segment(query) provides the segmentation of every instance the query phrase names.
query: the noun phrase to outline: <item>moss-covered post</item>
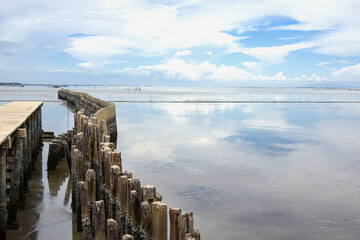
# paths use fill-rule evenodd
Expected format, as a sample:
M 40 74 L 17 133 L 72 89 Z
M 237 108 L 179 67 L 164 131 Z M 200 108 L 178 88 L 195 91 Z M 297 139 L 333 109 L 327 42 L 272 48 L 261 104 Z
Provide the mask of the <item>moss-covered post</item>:
M 96 201 L 94 206 L 93 213 L 93 220 L 95 223 L 95 239 L 98 240 L 105 240 L 106 238 L 106 233 L 105 216 L 105 212 L 104 201 L 102 200 L 100 201 Z
M 4 147 L 2 146 L 1 145 L 0 152 L 0 239 L 2 239 L 6 240 L 7 238 L 6 234 L 7 228 L 7 215 L 6 194 L 6 160 L 7 150 L 1 147 Z
M 107 239 L 110 240 L 118 240 L 118 226 L 117 222 L 113 219 L 109 218 L 111 219 L 107 219 Z
M 131 235 L 127 234 L 123 236 L 122 236 L 121 240 L 134 240 L 134 237 Z
M 91 240 L 92 238 L 91 227 L 89 210 L 88 203 L 88 195 L 86 185 L 86 183 L 82 181 L 79 182 L 80 194 L 81 205 L 82 219 L 83 239 L 86 240 Z
M 146 201 L 145 201 L 141 203 L 141 225 L 145 232 L 148 237 L 149 237 L 153 236 L 153 219 L 151 209 L 149 203 Z
M 112 198 L 114 199 L 116 195 L 116 190 L 115 190 L 117 186 L 117 174 L 120 173 L 120 167 L 116 165 L 112 165 L 110 171 L 110 186 L 109 190 Z
M 127 183 L 128 177 L 125 175 L 121 175 L 119 179 L 119 196 L 120 206 L 122 211 L 126 211 L 127 209 Z
M 17 208 L 19 197 L 20 178 L 20 174 L 21 164 L 23 160 L 23 140 L 26 136 L 26 130 L 24 129 L 19 129 L 16 133 L 15 146 L 15 150 L 14 159 L 12 167 L 12 174 L 10 192 L 8 211 L 8 228 L 13 229 L 17 229 L 19 225 L 18 226 L 17 219 Z
M 90 170 L 87 170 L 85 179 L 87 191 L 88 193 L 88 199 L 90 202 L 95 201 L 96 201 L 96 174 L 94 170 L 92 169 L 88 169 Z

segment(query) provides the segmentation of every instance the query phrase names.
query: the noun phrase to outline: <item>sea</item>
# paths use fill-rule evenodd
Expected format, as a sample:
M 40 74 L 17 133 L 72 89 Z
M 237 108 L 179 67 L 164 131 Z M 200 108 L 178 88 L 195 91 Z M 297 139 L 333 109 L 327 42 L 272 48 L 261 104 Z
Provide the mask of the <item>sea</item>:
M 123 168 L 132 172 L 142 185 L 153 184 L 169 207 L 181 207 L 182 211 L 194 211 L 194 228 L 200 230 L 202 240 L 228 239 L 233 240 L 320 240 L 337 239 L 360 240 L 360 89 L 326 88 L 233 88 L 125 86 L 69 86 L 71 90 L 89 93 L 93 96 L 115 103 L 118 132 L 117 149 L 121 151 Z M 81 233 L 77 233 L 73 223 L 75 218 L 71 211 L 71 187 L 69 175 L 65 161 L 59 164 L 56 171 L 47 171 L 46 166 L 49 144 L 45 142 L 29 184 L 31 192 L 27 194 L 27 208 L 19 213 L 20 230 L 9 232 L 11 239 L 81 239 Z M 64 102 L 57 99 L 58 88 L 38 86 L 12 87 L 1 86 L 0 91 L 0 105 L 12 100 L 44 100 L 42 111 L 43 131 L 54 131 L 56 135 L 73 128 L 73 110 Z

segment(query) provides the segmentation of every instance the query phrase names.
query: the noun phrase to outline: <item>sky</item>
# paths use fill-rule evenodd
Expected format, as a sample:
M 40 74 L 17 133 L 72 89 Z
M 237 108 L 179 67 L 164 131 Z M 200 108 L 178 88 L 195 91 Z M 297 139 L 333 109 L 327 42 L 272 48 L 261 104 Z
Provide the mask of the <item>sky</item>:
M 76 0 L 49 1 L 41 0 L 0 0 L 0 82 L 43 83 L 141 85 L 238 86 L 268 86 L 272 85 L 291 86 L 319 85 L 324 84 L 335 86 L 360 86 L 360 0 L 225 0 L 221 1 L 209 0 L 156 0 L 152 1 L 138 0 Z

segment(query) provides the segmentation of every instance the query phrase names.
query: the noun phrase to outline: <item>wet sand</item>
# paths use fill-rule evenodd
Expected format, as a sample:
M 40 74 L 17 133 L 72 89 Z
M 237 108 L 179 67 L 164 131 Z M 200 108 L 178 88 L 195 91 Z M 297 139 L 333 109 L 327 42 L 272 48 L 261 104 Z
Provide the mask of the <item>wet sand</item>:
M 82 234 L 73 229 L 73 215 L 71 209 L 71 185 L 69 179 L 69 174 L 68 167 L 65 160 L 60 162 L 56 170 L 49 173 L 46 170 L 46 162 L 48 150 L 48 143 L 45 143 L 43 150 L 38 157 L 35 168 L 32 172 L 32 177 L 29 183 L 29 188 L 30 192 L 26 194 L 26 209 L 18 212 L 18 219 L 20 227 L 18 230 L 8 230 L 8 239 L 52 239 L 56 240 L 71 239 L 82 239 Z

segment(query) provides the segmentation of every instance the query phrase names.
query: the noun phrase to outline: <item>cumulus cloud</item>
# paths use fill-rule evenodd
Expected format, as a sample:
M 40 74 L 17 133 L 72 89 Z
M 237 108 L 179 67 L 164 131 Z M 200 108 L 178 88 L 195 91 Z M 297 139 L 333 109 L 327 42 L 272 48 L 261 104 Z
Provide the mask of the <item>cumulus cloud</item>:
M 128 48 L 129 48 L 135 44 L 131 41 L 126 39 L 110 37 L 98 36 L 90 36 L 86 37 L 78 38 L 73 38 L 71 43 L 71 47 L 64 50 L 66 52 L 74 56 L 80 60 L 87 62 L 86 67 L 93 66 L 101 66 L 109 63 L 110 59 L 115 56 L 121 55 L 129 52 Z M 80 65 L 78 66 L 85 66 L 84 64 Z
M 7 42 L 18 42 L 43 46 L 54 46 L 47 50 L 51 53 L 65 51 L 84 63 L 79 67 L 101 67 L 127 56 L 132 57 L 162 57 L 167 60 L 179 49 L 194 49 L 198 47 L 201 51 L 210 56 L 216 51 L 216 56 L 242 52 L 258 60 L 243 62 L 244 66 L 253 71 L 260 71 L 266 67 L 286 61 L 286 57 L 294 51 L 309 48 L 319 54 L 342 56 L 360 56 L 360 25 L 355 23 L 360 22 L 360 5 L 358 0 L 337 0 L 321 1 L 305 0 L 301 1 L 295 0 L 283 1 L 265 0 L 261 1 L 235 0 L 220 1 L 210 0 L 163 1 L 127 0 L 118 1 L 108 0 L 101 1 L 89 0 L 69 1 L 71 0 L 55 1 L 38 0 L 29 2 L 19 1 L 12 1 L 1 7 L 1 25 L 0 40 Z M 246 48 L 243 43 L 244 37 L 240 35 L 246 31 L 262 31 L 251 24 L 276 15 L 293 20 L 294 24 L 277 26 L 268 29 L 319 31 L 315 34 L 310 33 L 311 42 L 305 42 L 299 37 L 299 43 L 273 47 L 266 47 L 257 41 L 257 47 Z M 28 67 L 33 67 L 32 59 L 42 57 L 45 63 L 48 56 L 35 47 L 32 52 L 25 56 L 16 56 L 18 61 L 12 61 L 16 68 L 27 60 Z M 3 57 L 18 54 L 17 50 L 12 49 L 1 52 Z M 237 78 L 242 71 L 229 74 L 230 68 L 225 75 L 230 79 Z M 83 33 L 82 38 L 70 37 L 77 33 Z M 282 40 L 297 40 L 296 36 Z M 186 69 L 194 67 L 182 65 Z M 199 55 L 193 54 L 194 59 Z
M 360 63 L 358 63 L 358 64 L 350 66 L 344 67 L 338 70 L 333 72 L 332 75 L 333 76 L 335 80 L 346 81 L 360 81 Z
M 174 57 L 183 56 L 190 55 L 193 53 L 189 50 L 181 50 L 183 51 L 178 50 L 174 55 Z
M 197 64 L 192 64 L 178 58 L 174 58 L 163 64 L 140 66 L 136 68 L 127 68 L 119 72 L 129 74 L 139 74 L 150 78 L 154 75 L 162 75 L 164 79 L 198 81 L 206 81 L 210 80 L 215 82 L 219 82 L 223 83 L 228 82 L 249 82 L 253 81 L 268 82 L 301 81 L 326 81 L 327 77 L 321 77 L 315 74 L 311 76 L 302 75 L 302 76 L 295 78 L 286 77 L 281 71 L 272 76 L 268 76 L 261 74 L 254 74 L 235 66 L 228 66 L 223 64 L 219 66 L 212 64 L 207 61 Z

